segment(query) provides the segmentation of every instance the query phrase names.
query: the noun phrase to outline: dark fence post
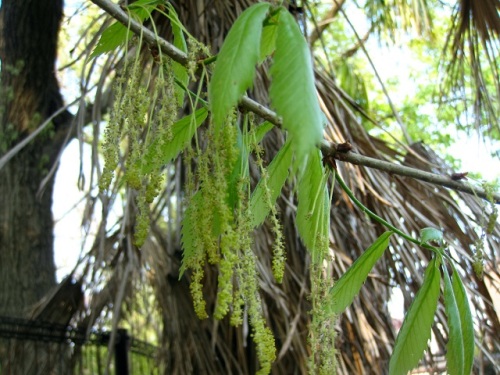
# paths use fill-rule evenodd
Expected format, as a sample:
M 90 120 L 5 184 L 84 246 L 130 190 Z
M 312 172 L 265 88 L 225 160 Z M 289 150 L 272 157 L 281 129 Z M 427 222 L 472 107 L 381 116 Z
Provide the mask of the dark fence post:
M 118 329 L 115 344 L 115 375 L 129 375 L 129 366 L 128 355 L 130 340 L 126 329 Z

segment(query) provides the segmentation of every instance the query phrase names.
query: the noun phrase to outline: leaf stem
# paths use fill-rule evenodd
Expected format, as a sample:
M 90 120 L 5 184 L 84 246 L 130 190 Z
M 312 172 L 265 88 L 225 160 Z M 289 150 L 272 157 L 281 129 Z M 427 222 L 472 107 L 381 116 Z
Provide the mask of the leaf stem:
M 415 244 L 433 252 L 439 254 L 444 255 L 442 249 L 423 243 L 416 239 L 410 236 L 403 232 L 399 229 L 376 214 L 364 205 L 355 197 L 353 193 L 346 184 L 343 180 L 337 170 L 334 174 L 336 180 L 344 191 L 355 204 L 365 213 L 370 217 L 387 228 L 391 230 L 405 239 Z

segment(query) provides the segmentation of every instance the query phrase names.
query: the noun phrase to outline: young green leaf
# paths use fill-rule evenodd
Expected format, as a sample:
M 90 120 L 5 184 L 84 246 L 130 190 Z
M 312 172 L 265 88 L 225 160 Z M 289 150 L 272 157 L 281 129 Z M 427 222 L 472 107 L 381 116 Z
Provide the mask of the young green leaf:
M 336 314 L 342 313 L 352 302 L 354 298 L 359 292 L 362 285 L 365 281 L 369 273 L 377 261 L 382 255 L 388 246 L 390 237 L 394 232 L 388 231 L 382 234 L 351 266 L 343 276 L 338 280 L 330 291 L 328 298 L 331 302 L 329 303 L 330 311 Z
M 431 328 L 435 313 L 440 292 L 440 273 L 436 258 L 434 258 L 429 264 L 425 273 L 423 283 L 406 315 L 402 326 L 396 340 L 394 350 L 390 360 L 389 369 L 389 375 L 406 375 L 408 371 L 416 367 L 424 351 L 431 336 Z
M 429 243 L 427 242 L 433 241 L 437 242 L 440 245 L 443 239 L 443 232 L 440 230 L 435 228 L 429 227 L 427 227 L 420 230 L 420 240 L 422 244 Z
M 299 160 L 309 153 L 322 140 L 324 117 L 321 111 L 317 97 L 311 55 L 307 44 L 294 18 L 288 11 L 282 10 L 280 15 L 276 40 L 276 49 L 274 55 L 274 62 L 271 68 L 272 83 L 270 89 L 271 103 L 283 120 L 283 128 L 289 131 Z
M 291 164 L 293 152 L 290 146 L 290 142 L 286 142 L 270 164 L 268 168 L 268 178 L 266 183 L 261 179 L 254 190 L 250 199 L 250 208 L 252 215 L 251 227 L 256 227 L 263 223 L 270 210 L 268 203 L 266 203 L 266 189 L 270 189 L 272 204 L 276 201 L 287 178 L 289 173 L 289 168 Z
M 472 371 L 475 344 L 474 343 L 474 336 L 473 321 L 471 312 L 467 297 L 465 288 L 459 275 L 455 268 L 452 277 L 452 286 L 458 311 L 460 318 L 462 337 L 462 343 L 464 351 L 464 357 L 463 374 L 470 374 Z
M 105 53 L 114 50 L 126 41 L 130 39 L 133 35 L 126 26 L 118 22 L 116 22 L 103 31 L 97 44 L 90 56 L 91 59 Z M 151 13 L 159 2 L 157 1 L 145 1 L 139 2 L 135 3 L 127 8 L 140 22 L 141 22 L 150 17 Z
M 249 144 L 253 141 L 257 143 L 260 143 L 264 137 L 274 126 L 273 124 L 267 121 L 264 122 L 258 126 L 252 131 L 247 134 L 247 137 L 253 137 L 245 142 Z
M 447 316 L 448 330 L 448 338 L 446 358 L 447 360 L 447 370 L 450 375 L 464 375 L 464 352 L 462 328 L 460 316 L 456 300 L 448 271 L 445 265 L 443 263 L 444 285 L 444 296 L 445 308 Z
M 270 7 L 270 3 L 257 3 L 246 10 L 240 15 L 230 30 L 218 55 L 216 64 L 212 78 L 208 88 L 209 98 L 213 120 L 216 126 L 221 126 L 232 107 L 236 105 L 247 89 L 252 86 L 255 73 L 255 67 L 259 59 L 262 28 L 262 24 Z
M 118 22 L 115 22 L 103 31 L 97 44 L 90 56 L 92 58 L 99 56 L 104 53 L 109 52 L 114 50 L 118 47 L 133 35 L 125 26 Z
M 203 123 L 208 114 L 207 108 L 200 108 L 194 113 L 184 117 L 172 125 L 172 139 L 170 140 L 155 139 L 141 161 L 142 165 L 143 173 L 150 173 L 156 165 L 153 161 L 153 155 L 156 155 L 156 148 L 161 146 L 161 153 L 163 157 L 162 164 L 166 164 L 173 160 L 190 142 L 197 128 Z
M 274 22 L 264 26 L 262 33 L 260 49 L 259 63 L 264 62 L 265 58 L 269 56 L 274 52 L 276 44 L 276 39 L 278 27 L 276 22 Z
M 326 180 L 324 177 L 324 171 L 319 150 L 316 149 L 312 151 L 307 159 L 307 163 L 299 182 L 298 191 L 297 228 L 300 236 L 303 242 L 312 255 L 313 262 L 317 263 L 323 260 L 324 256 L 323 252 L 325 245 L 328 246 L 330 202 L 326 186 Z

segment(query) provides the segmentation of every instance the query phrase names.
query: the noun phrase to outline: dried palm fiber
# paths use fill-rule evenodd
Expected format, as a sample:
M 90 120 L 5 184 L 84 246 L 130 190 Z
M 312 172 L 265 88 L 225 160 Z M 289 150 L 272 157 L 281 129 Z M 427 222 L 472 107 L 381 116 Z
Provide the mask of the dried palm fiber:
M 131 238 L 134 206 L 133 201 L 127 200 L 125 220 L 119 220 L 120 234 L 115 240 L 116 247 L 104 246 L 105 238 L 99 237 L 91 253 L 106 267 L 111 275 L 120 276 L 127 263 L 132 263 L 137 271 L 145 272 L 155 292 L 163 323 L 161 343 L 165 372 L 175 374 L 198 373 L 254 373 L 258 365 L 247 322 L 241 327 L 232 327 L 227 318 L 217 322 L 211 317 L 200 321 L 193 312 L 188 274 L 178 280 L 181 255 L 179 230 L 184 208 L 178 202 L 183 198 L 185 173 L 183 162 L 179 158 L 168 167 L 169 177 L 153 214 L 159 220 L 153 220 L 151 234 L 139 255 L 134 252 Z M 447 191 L 416 181 L 392 176 L 362 167 L 338 163 L 338 170 L 356 195 L 367 207 L 409 233 L 416 234 L 424 225 L 446 228 L 445 237 L 458 254 L 470 289 L 480 291 L 472 300 L 476 307 L 478 320 L 484 328 L 485 351 L 499 345 L 494 333 L 499 320 L 490 307 L 492 302 L 487 287 L 476 280 L 471 271 L 472 244 L 478 237 L 469 225 L 482 223 L 484 205 L 479 200 L 463 195 L 453 196 Z M 387 304 L 393 286 L 401 287 L 407 308 L 422 282 L 421 276 L 431 254 L 393 237 L 389 250 L 373 271 L 352 306 L 338 319 L 338 373 L 385 373 L 395 335 Z M 310 321 L 308 296 L 310 291 L 309 256 L 298 238 L 295 223 L 296 200 L 293 195 L 293 187 L 286 185 L 278 202 L 286 238 L 287 260 L 285 277 L 282 284 L 275 284 L 271 270 L 272 231 L 267 224 L 255 231 L 253 250 L 258 260 L 258 269 L 265 316 L 276 337 L 278 358 L 273 367 L 273 374 L 307 374 L 307 358 L 311 354 L 307 342 L 307 334 Z M 385 143 L 368 135 L 341 97 L 335 81 L 327 71 L 318 68 L 316 72 L 318 92 L 328 121 L 326 138 L 338 142 L 349 140 L 354 146 L 356 152 L 396 162 L 405 160 L 405 150 Z M 334 257 L 332 278 L 338 278 L 349 266 L 385 229 L 366 218 L 349 200 L 345 193 L 335 188 L 331 217 L 330 247 Z M 237 16 L 253 1 L 172 1 L 188 31 L 196 38 L 209 45 L 214 53 L 219 49 L 225 35 Z M 204 281 L 208 312 L 213 309 L 217 287 L 217 270 L 207 265 Z M 498 226 L 487 239 L 488 247 L 485 256 L 492 272 L 497 273 L 499 231 Z M 275 129 L 264 141 L 266 161 L 270 161 L 283 142 L 283 134 Z M 252 94 L 259 102 L 267 104 L 267 73 L 261 68 Z M 406 162 L 410 165 L 429 159 L 427 155 L 412 159 L 419 152 L 409 148 Z M 445 168 L 443 161 L 431 157 L 430 164 L 418 165 L 425 168 Z M 446 339 L 443 332 L 434 331 L 442 355 Z M 108 69 L 103 72 L 104 77 L 121 62 L 110 57 Z M 168 26 L 157 24 L 160 34 L 169 39 Z M 436 319 L 445 326 L 444 310 L 441 306 Z M 260 177 L 257 168 L 251 166 L 252 178 L 256 180 Z M 470 213 L 465 214 L 459 199 L 469 207 Z M 161 220 L 161 212 L 168 212 L 168 221 Z M 116 286 L 116 277 L 110 276 L 103 281 L 110 279 Z M 199 139 L 204 142 L 202 128 Z M 431 364 L 435 357 L 428 355 Z M 104 217 L 108 209 L 105 205 Z

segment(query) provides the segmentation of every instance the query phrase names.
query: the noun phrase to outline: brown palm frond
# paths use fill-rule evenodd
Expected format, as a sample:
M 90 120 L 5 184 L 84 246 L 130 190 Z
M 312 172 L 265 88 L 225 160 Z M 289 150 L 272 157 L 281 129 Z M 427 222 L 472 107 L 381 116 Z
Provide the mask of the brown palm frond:
M 460 95 L 473 119 L 470 120 L 479 134 L 498 134 L 500 127 L 500 78 L 498 71 L 498 62 L 500 58 L 500 0 L 460 0 L 455 7 L 452 22 L 444 51 L 450 55 L 445 58 L 443 89 L 446 98 Z
M 419 35 L 432 34 L 432 20 L 427 2 L 418 1 L 398 0 L 383 1 L 377 0 L 371 0 L 366 2 L 365 8 L 367 16 L 373 25 L 376 31 L 382 35 L 387 35 L 393 40 L 397 40 L 398 33 L 410 31 L 414 31 Z

